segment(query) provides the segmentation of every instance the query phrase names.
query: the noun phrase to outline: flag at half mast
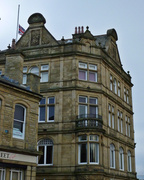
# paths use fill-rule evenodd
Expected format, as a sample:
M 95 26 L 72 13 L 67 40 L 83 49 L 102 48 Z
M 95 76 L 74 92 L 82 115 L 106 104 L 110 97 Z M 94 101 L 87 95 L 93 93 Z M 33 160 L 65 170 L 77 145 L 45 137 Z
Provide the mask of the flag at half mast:
M 22 26 L 19 25 L 19 34 L 22 35 L 24 34 L 25 30 Z

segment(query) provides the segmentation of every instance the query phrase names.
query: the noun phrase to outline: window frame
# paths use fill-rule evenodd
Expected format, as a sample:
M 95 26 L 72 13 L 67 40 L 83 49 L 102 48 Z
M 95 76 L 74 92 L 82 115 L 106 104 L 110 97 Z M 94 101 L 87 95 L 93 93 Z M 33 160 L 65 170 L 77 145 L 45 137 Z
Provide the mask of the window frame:
M 116 169 L 114 168 L 116 168 L 115 164 L 116 166 L 115 159 L 115 147 L 113 143 L 111 144 L 110 145 L 110 168 Z
M 99 140 L 99 135 L 95 134 L 91 134 L 89 135 L 83 134 L 85 135 L 80 135 L 78 138 L 78 163 L 79 165 L 90 164 L 99 164 L 99 157 L 100 159 L 99 155 L 100 157 L 99 152 L 100 154 L 99 150 L 100 151 L 99 143 L 100 145 Z M 81 158 L 82 146 L 80 145 L 84 144 L 86 148 L 86 154 L 85 152 L 86 158 L 85 156 L 86 160 L 85 162 L 81 162 Z M 94 155 L 95 154 L 94 156 L 96 156 L 93 158 L 98 160 L 94 162 L 91 161 L 91 145 L 94 144 L 95 146 L 94 150 L 95 149 Z M 86 136 L 86 139 L 84 140 L 80 140 L 80 136 L 81 138 L 82 136 Z M 90 137 L 95 135 L 96 139 L 92 139 L 91 141 Z
M 89 116 L 93 118 L 97 118 L 99 113 L 98 110 L 98 98 L 96 97 L 87 96 L 89 97 L 81 95 L 80 95 L 78 97 L 78 104 L 79 102 L 78 107 L 78 113 L 79 117 L 83 118 L 88 117 L 89 117 Z M 83 107 L 81 106 L 85 107 L 85 114 L 81 114 L 80 111 L 80 107 Z M 91 109 L 92 108 L 94 107 L 95 109 L 96 114 L 92 114 L 90 113 Z M 85 98 L 85 102 L 80 101 L 80 98 Z M 91 99 L 95 100 L 95 103 L 90 102 L 90 100 L 93 100 Z
M 109 124 L 108 122 L 109 126 L 110 127 L 113 129 L 115 128 L 115 113 L 114 106 L 110 104 L 108 104 L 108 109 L 109 113 L 108 111 L 108 116 Z
M 124 171 L 124 151 L 122 147 L 120 147 L 119 150 L 119 169 L 123 171 Z
M 127 166 L 128 170 L 127 168 L 128 172 L 132 172 L 132 166 L 131 155 L 131 151 L 129 149 L 127 152 Z
M 46 139 L 42 139 L 38 141 L 38 143 L 37 148 L 39 152 L 39 147 L 44 147 L 44 152 L 43 156 L 44 160 L 43 158 L 44 162 L 43 164 L 39 164 L 39 155 L 37 158 L 37 165 L 40 166 L 53 166 L 53 159 L 54 157 L 53 158 L 54 154 L 54 145 L 52 140 L 48 138 Z M 52 147 L 51 156 L 51 158 L 52 162 L 49 164 L 46 163 L 47 159 L 47 153 L 48 155 L 47 151 L 47 147 L 49 147 L 47 146 Z M 45 141 L 50 142 L 46 144 Z M 40 143 L 43 141 L 43 142 L 41 145 Z
M 97 64 L 87 63 L 83 62 L 79 62 L 78 79 L 80 80 L 92 82 L 98 82 L 98 75 L 97 68 Z M 84 72 L 85 76 L 86 77 L 82 78 L 80 76 L 80 72 Z M 90 80 L 90 73 L 93 74 L 94 74 L 94 80 Z M 93 65 L 94 68 L 92 68 Z
M 41 64 L 40 74 L 41 76 L 40 83 L 48 82 L 49 78 L 49 64 Z M 45 80 L 43 80 L 43 74 L 47 74 L 47 79 Z M 43 69 L 43 66 L 47 66 L 47 68 L 45 69 Z
M 6 176 L 6 169 L 5 169 L 1 167 L 0 168 L 1 173 L 0 176 L 1 174 L 0 179 L 5 180 Z
M 24 139 L 25 135 L 25 131 L 26 117 L 26 107 L 21 104 L 15 104 L 15 109 L 16 111 L 16 106 L 19 106 L 23 108 L 24 112 L 24 118 L 23 116 L 24 120 L 25 121 L 21 121 L 17 119 L 15 119 L 15 110 L 14 113 L 13 128 L 13 138 L 22 139 Z M 15 121 L 18 122 L 22 123 L 23 126 L 22 131 L 23 132 L 21 137 L 14 134 L 14 123 Z
M 53 96 L 49 97 L 48 96 L 47 103 L 47 122 L 54 122 L 55 118 L 55 97 Z M 54 119 L 50 120 L 49 119 L 49 115 L 50 109 L 49 111 L 50 107 L 53 107 L 54 109 Z M 54 103 L 50 103 L 50 101 L 48 101 L 52 98 L 54 98 Z
M 18 174 L 18 180 L 23 180 L 23 172 L 24 171 L 20 170 L 11 169 L 10 172 L 10 180 L 12 180 L 13 172 L 19 173 Z
M 39 105 L 39 110 L 38 123 L 47 123 L 48 121 L 48 123 L 56 121 L 55 120 L 55 108 L 56 102 L 55 98 L 56 100 L 55 96 L 51 96 L 47 97 L 43 97 L 40 102 Z M 54 110 L 54 119 L 50 120 L 49 119 L 49 114 L 50 110 L 49 112 L 50 107 L 53 107 L 54 108 L 53 112 Z M 41 108 L 44 108 L 45 110 L 45 112 L 44 117 L 45 115 L 44 119 L 46 120 L 41 121 L 40 118 L 41 112 Z M 54 103 L 49 103 L 49 99 L 50 99 L 53 98 L 54 99 Z M 42 100 L 45 100 L 44 104 L 43 102 L 42 104 Z

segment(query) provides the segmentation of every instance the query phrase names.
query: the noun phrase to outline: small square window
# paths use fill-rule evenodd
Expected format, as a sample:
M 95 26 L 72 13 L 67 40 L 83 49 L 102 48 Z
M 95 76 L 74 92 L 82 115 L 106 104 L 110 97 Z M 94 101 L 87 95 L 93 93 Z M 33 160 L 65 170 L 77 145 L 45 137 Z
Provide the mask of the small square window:
M 81 96 L 79 96 L 79 102 L 83 103 L 87 103 L 87 97 Z
M 87 68 L 87 64 L 85 63 L 79 62 L 79 67 L 82 68 Z
M 92 64 L 89 64 L 89 69 L 93 70 L 97 70 L 97 66 Z
M 49 65 L 41 65 L 41 71 L 44 71 L 49 69 Z

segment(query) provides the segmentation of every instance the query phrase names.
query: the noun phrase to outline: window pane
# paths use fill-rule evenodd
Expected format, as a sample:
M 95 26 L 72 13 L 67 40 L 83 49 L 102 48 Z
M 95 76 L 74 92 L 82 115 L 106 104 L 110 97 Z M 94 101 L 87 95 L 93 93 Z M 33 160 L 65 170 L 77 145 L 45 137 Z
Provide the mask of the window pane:
M 90 117 L 95 118 L 97 117 L 98 111 L 98 107 L 94 106 L 90 106 L 89 109 L 90 107 L 89 114 L 90 112 Z
M 27 75 L 25 74 L 23 74 L 23 84 L 26 84 L 27 82 Z
M 87 140 L 87 136 L 85 135 L 81 135 L 83 136 L 79 136 L 79 141 L 86 141 Z
M 18 172 L 12 172 L 12 180 L 19 180 L 18 177 Z
M 79 79 L 82 80 L 87 80 L 87 71 L 81 70 L 79 70 Z
M 89 98 L 89 103 L 92 104 L 97 104 L 97 98 Z
M 33 67 L 28 71 L 34 74 L 39 75 L 39 68 L 37 67 Z
M 46 159 L 46 164 L 52 164 L 52 150 L 53 150 L 52 146 L 47 146 L 47 150 Z
M 87 116 L 87 106 L 85 105 L 79 105 L 79 116 L 82 118 Z
M 90 141 L 99 141 L 99 136 L 97 135 L 90 135 Z
M 54 120 L 54 110 L 55 110 L 54 106 L 49 106 L 48 109 L 48 120 Z
M 85 144 L 80 144 L 80 163 L 86 163 L 87 161 L 87 145 Z
M 79 67 L 82 68 L 87 68 L 87 64 L 85 63 L 83 63 L 79 62 Z
M 39 121 L 44 121 L 45 123 L 45 107 L 40 107 L 39 110 Z
M 27 73 L 27 67 L 23 67 L 23 73 Z
M 18 131 L 17 134 L 18 132 L 21 133 L 23 132 L 23 123 L 22 122 L 14 121 L 14 127 L 15 131 Z
M 39 152 L 40 150 L 43 154 L 39 156 L 38 157 L 38 164 L 44 164 L 44 146 L 39 146 Z
M 40 105 L 45 104 L 45 98 L 42 98 L 40 102 Z
M 98 163 L 99 149 L 99 145 L 95 143 L 90 143 L 90 162 L 93 162 Z
M 49 66 L 47 65 L 41 65 L 41 70 L 48 70 L 49 68 Z
M 89 70 L 89 81 L 97 82 L 97 73 L 95 72 L 90 72 Z
M 79 96 L 79 102 L 83 103 L 87 103 L 87 97 L 81 96 Z
M 49 99 L 48 97 L 48 104 L 54 104 L 55 102 L 55 98 L 54 97 L 50 97 Z
M 0 169 L 0 180 L 5 180 L 5 170 L 4 169 Z
M 48 72 L 43 72 L 42 71 L 41 76 L 40 82 L 48 82 Z
M 97 66 L 95 65 L 89 64 L 89 69 L 96 70 L 97 70 Z
M 24 108 L 22 106 L 18 105 L 16 105 L 15 108 L 14 119 L 21 120 L 19 121 L 24 121 Z

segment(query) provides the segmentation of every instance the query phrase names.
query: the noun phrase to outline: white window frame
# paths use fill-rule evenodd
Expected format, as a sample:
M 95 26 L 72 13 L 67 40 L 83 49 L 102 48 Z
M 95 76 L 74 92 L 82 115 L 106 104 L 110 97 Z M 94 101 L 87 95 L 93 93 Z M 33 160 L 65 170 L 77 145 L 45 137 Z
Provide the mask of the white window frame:
M 108 113 L 109 127 L 113 128 L 114 130 L 115 126 L 115 118 L 114 109 L 114 105 L 113 107 L 110 103 L 108 106 L 109 113 L 108 111 Z
M 99 164 L 99 145 L 98 141 L 99 143 L 99 136 L 98 135 L 89 135 L 89 164 Z M 91 162 L 90 159 L 90 144 L 95 144 L 96 145 L 96 149 L 98 149 L 98 151 L 95 153 L 98 153 L 97 155 L 94 155 L 98 157 L 98 161 L 96 162 Z M 94 140 L 90 140 L 90 137 L 92 136 L 96 136 L 96 139 Z
M 92 73 L 96 74 L 95 75 L 95 81 L 91 81 L 89 76 L 89 81 L 93 82 L 97 82 L 97 65 L 91 64 L 89 64 L 89 74 Z M 92 68 L 93 65 L 94 68 Z
M 46 82 L 48 82 L 49 69 L 49 65 L 48 64 L 45 64 L 41 65 L 41 77 L 40 81 L 41 83 Z M 45 80 L 43 79 L 43 75 L 46 74 L 47 74 L 47 79 Z M 45 67 L 47 68 L 44 68 Z
M 39 152 L 39 147 L 44 147 L 44 164 L 38 164 L 38 156 L 37 158 L 37 162 L 38 166 L 53 166 L 53 160 L 54 152 L 54 148 L 53 141 L 50 139 L 41 139 L 38 143 L 38 144 L 37 148 Z M 47 146 L 52 146 L 52 163 L 48 164 L 46 164 L 47 149 Z M 46 143 L 47 142 L 49 143 Z
M 127 164 L 128 172 L 132 172 L 132 168 L 131 157 L 131 153 L 128 149 L 127 156 Z
M 47 110 L 47 122 L 54 122 L 55 118 L 55 97 L 53 95 L 52 97 L 48 97 Z M 49 110 L 50 106 L 54 106 L 54 119 L 53 120 L 49 120 Z M 54 103 L 52 104 L 50 104 L 49 100 L 52 98 L 54 98 Z
M 11 171 L 10 169 L 10 180 L 12 180 L 13 171 L 14 172 L 18 173 L 18 179 L 16 180 L 22 180 L 23 178 L 22 179 L 23 175 L 23 172 L 20 170 L 16 170 L 12 169 Z
M 41 100 L 45 100 L 45 103 L 44 104 L 40 104 L 41 102 L 39 104 L 39 110 L 38 123 L 42 123 L 46 121 L 46 97 L 44 97 L 40 100 L 43 101 Z M 43 107 L 45 108 L 45 120 L 43 121 L 40 120 L 40 108 Z
M 117 82 L 115 78 L 114 79 L 113 83 L 114 87 L 114 93 L 117 94 Z
M 6 174 L 6 170 L 2 168 L 0 168 L 1 173 L 0 180 L 5 180 Z
M 15 120 L 16 121 L 22 123 L 23 123 L 23 132 L 21 137 L 17 135 L 14 134 L 14 126 L 13 129 L 13 138 L 22 139 L 24 139 L 25 135 L 25 131 L 26 117 L 26 107 L 22 106 L 24 105 L 19 104 L 15 104 L 15 109 L 17 105 L 18 106 L 21 106 L 24 110 L 24 121 L 23 122 L 19 120 L 15 119 L 13 120 L 13 124 Z
M 115 168 L 115 148 L 114 144 L 110 144 L 110 168 L 116 169 Z
M 27 66 L 24 66 L 23 69 L 23 84 L 26 84 L 27 82 Z
M 95 134 L 95 135 L 83 135 L 85 136 L 86 136 L 86 139 L 82 140 L 81 141 L 80 137 L 84 136 L 82 135 L 78 137 L 78 144 L 79 142 L 78 147 L 78 164 L 82 165 L 85 164 L 99 164 L 99 140 L 99 136 Z M 98 153 L 96 156 L 98 157 L 98 161 L 96 162 L 90 162 L 90 144 L 96 144 L 96 150 L 98 147 L 98 151 L 95 152 Z M 86 157 L 87 161 L 86 162 L 82 162 L 81 164 L 80 160 L 81 154 L 80 155 L 81 151 L 81 144 L 85 144 L 86 146 Z M 91 141 L 90 137 L 93 136 L 97 137 L 96 139 L 92 139 Z M 88 158 L 89 156 L 89 160 Z
M 124 151 L 122 147 L 120 147 L 119 150 L 119 169 L 123 171 L 124 171 Z

